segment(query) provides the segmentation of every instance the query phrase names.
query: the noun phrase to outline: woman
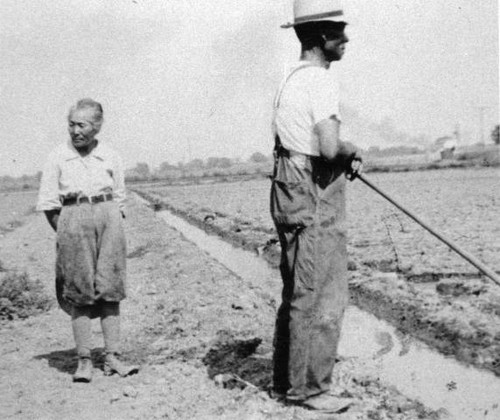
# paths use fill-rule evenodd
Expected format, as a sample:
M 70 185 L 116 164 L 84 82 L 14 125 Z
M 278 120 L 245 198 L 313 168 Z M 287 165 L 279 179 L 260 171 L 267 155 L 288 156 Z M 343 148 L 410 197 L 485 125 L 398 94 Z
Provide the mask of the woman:
M 68 121 L 69 141 L 55 149 L 50 155 L 43 171 L 37 207 L 38 211 L 44 211 L 51 226 L 57 233 L 56 288 L 58 301 L 63 310 L 71 315 L 73 332 L 78 356 L 78 367 L 72 379 L 76 382 L 90 382 L 92 377 L 91 344 L 91 318 L 100 317 L 105 347 L 104 374 L 126 376 L 138 371 L 137 367 L 126 365 L 118 359 L 120 330 L 120 301 L 125 298 L 126 254 L 126 242 L 122 224 L 125 202 L 124 175 L 120 158 L 115 152 L 94 137 L 99 133 L 103 120 L 102 105 L 91 99 L 81 99 L 69 110 Z

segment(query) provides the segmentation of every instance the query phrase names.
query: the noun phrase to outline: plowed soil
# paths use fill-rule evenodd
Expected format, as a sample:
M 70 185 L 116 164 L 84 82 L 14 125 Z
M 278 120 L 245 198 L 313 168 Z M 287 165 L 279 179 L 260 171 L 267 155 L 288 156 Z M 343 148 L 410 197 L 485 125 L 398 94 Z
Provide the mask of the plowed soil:
M 493 371 L 496 375 L 500 375 L 500 287 L 480 274 L 475 268 L 360 182 L 349 183 L 348 203 L 349 245 L 351 280 L 350 289 L 353 303 L 392 323 L 403 332 L 417 337 L 447 355 L 452 355 L 463 362 Z M 477 257 L 500 273 L 500 223 L 497 216 L 500 199 L 500 172 L 496 169 L 449 170 L 388 174 L 369 174 L 372 181 L 452 241 Z M 236 245 L 253 250 L 264 257 L 275 267 L 279 262 L 279 246 L 269 213 L 269 180 L 248 181 L 175 186 L 140 187 L 137 191 L 159 208 L 166 207 L 207 231 L 215 233 Z M 380 272 L 393 273 L 393 276 L 378 276 Z
M 0 418 L 8 419 L 270 419 L 438 419 L 442 413 L 433 412 L 380 383 L 377 377 L 352 360 L 340 360 L 336 367 L 334 380 L 336 393 L 354 398 L 355 405 L 346 412 L 332 416 L 323 416 L 299 407 L 283 405 L 267 396 L 270 380 L 271 344 L 275 307 L 262 293 L 255 293 L 263 286 L 248 284 L 209 257 L 156 217 L 153 210 L 133 199 L 129 203 L 126 231 L 128 240 L 128 297 L 122 304 L 123 357 L 127 362 L 141 365 L 139 374 L 126 378 L 106 377 L 102 374 L 102 334 L 98 323 L 93 324 L 93 341 L 94 378 L 90 384 L 72 383 L 71 376 L 77 365 L 69 317 L 55 305 L 48 313 L 23 320 L 5 321 L 0 322 Z M 25 219 L 24 225 L 0 238 L 0 259 L 7 270 L 26 271 L 31 278 L 42 280 L 48 294 L 54 296 L 54 234 L 41 214 L 32 214 Z

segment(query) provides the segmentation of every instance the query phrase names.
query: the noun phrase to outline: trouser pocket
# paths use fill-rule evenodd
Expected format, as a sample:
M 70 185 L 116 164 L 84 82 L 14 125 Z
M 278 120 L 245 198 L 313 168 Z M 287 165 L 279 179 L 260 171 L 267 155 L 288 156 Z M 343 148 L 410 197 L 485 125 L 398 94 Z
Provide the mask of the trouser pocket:
M 282 225 L 292 227 L 304 227 L 309 226 L 313 222 L 315 203 L 315 197 L 311 190 L 310 185 L 304 181 L 285 181 L 274 179 L 271 190 L 271 214 L 276 225 Z

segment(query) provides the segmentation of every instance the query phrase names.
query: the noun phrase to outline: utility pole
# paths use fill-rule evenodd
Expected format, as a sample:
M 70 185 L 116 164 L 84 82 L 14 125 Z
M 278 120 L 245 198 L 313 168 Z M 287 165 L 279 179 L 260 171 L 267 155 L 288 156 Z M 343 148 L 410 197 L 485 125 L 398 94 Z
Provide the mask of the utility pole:
M 184 163 L 189 163 L 192 159 L 192 147 L 191 138 L 190 136 L 186 136 L 186 140 L 187 148 L 184 149 L 183 159 Z
M 490 108 L 490 106 L 477 106 L 474 108 L 477 108 L 479 112 L 479 120 L 480 140 L 480 144 L 484 145 L 485 144 L 484 131 L 484 114 L 485 110 Z
M 188 153 L 189 163 L 192 159 L 192 147 L 191 140 L 190 136 L 187 136 Z
M 461 136 L 460 125 L 458 122 L 455 126 L 455 129 L 454 134 L 457 144 L 457 146 L 459 146 L 461 142 Z

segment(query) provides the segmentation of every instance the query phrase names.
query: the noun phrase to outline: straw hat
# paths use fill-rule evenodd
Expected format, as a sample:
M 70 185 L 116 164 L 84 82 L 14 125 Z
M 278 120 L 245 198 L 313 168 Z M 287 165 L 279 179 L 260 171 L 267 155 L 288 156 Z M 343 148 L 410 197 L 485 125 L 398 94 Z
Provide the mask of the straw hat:
M 340 0 L 294 0 L 294 22 L 281 25 L 282 28 L 288 28 L 308 22 L 321 21 L 344 22 L 342 5 Z

